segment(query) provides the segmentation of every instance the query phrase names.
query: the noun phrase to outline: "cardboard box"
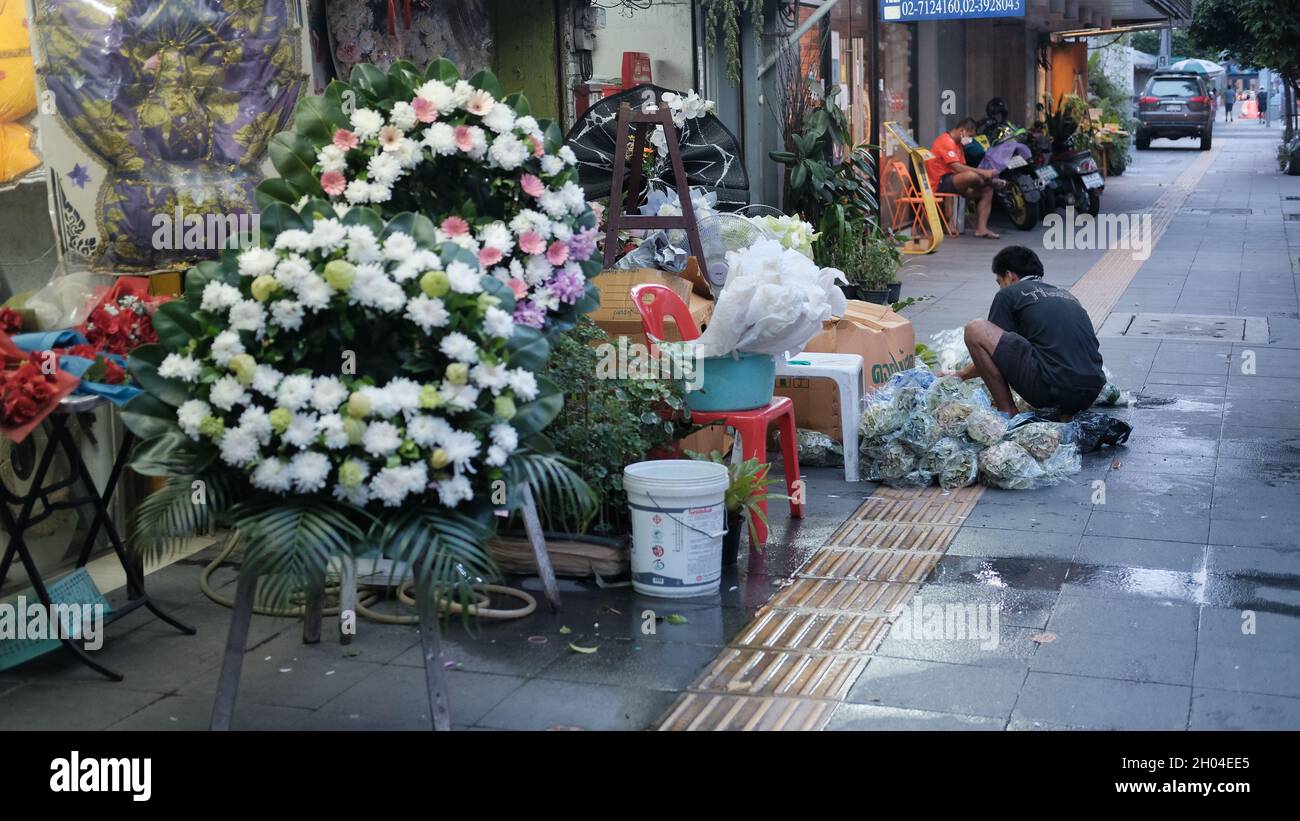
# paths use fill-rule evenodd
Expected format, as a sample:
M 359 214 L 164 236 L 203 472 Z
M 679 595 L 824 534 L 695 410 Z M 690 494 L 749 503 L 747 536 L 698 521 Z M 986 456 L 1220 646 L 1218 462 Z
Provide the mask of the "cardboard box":
M 694 293 L 691 282 L 677 275 L 653 269 L 630 270 L 607 270 L 596 276 L 595 283 L 600 291 L 600 305 L 590 316 L 615 342 L 619 336 L 627 336 L 630 342 L 646 343 L 639 315 L 632 300 L 630 291 L 633 286 L 645 283 L 655 283 L 667 286 L 686 302 L 698 328 L 703 329 L 712 313 L 713 301 Z M 670 323 L 666 331 L 668 341 L 680 341 L 680 335 L 676 333 L 675 323 Z
M 868 392 L 884 384 L 895 374 L 915 366 L 915 331 L 910 321 L 893 312 L 890 307 L 857 301 L 849 301 L 845 316 L 825 323 L 823 332 L 804 347 L 807 352 L 852 353 L 862 356 L 864 361 L 864 390 Z M 844 412 L 858 413 L 857 408 L 846 411 L 840 407 L 838 390 L 831 380 L 801 377 L 778 377 L 775 394 L 789 397 L 794 404 L 798 427 L 824 432 L 837 441 L 841 441 L 841 419 Z

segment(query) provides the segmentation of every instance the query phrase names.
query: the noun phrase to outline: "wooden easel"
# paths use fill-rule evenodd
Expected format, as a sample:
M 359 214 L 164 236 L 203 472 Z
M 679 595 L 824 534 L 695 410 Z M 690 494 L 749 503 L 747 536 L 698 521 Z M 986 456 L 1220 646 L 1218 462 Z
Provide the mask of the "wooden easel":
M 616 129 L 613 172 L 606 221 L 607 228 L 604 246 L 604 265 L 607 269 L 619 257 L 618 232 L 627 229 L 682 229 L 686 232 L 690 250 L 704 269 L 704 257 L 675 127 L 669 110 L 662 108 L 653 113 L 647 113 L 623 103 L 619 110 Z M 679 217 L 636 214 L 643 176 L 642 159 L 651 130 L 657 125 L 663 127 L 677 194 L 682 213 Z M 626 148 L 631 130 L 635 132 L 631 157 L 632 167 L 626 190 L 624 184 L 628 159 Z

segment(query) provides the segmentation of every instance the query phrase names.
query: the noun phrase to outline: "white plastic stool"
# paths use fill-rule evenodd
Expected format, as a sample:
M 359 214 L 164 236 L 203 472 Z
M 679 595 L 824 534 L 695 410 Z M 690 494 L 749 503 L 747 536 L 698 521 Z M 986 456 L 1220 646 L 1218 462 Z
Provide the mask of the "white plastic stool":
M 784 360 L 780 357 L 776 358 L 776 376 L 781 377 L 823 378 L 833 380 L 838 388 L 840 402 L 842 437 L 844 456 L 845 479 L 849 482 L 859 482 L 859 436 L 858 425 L 863 384 L 864 361 L 860 355 L 854 354 L 803 352 Z

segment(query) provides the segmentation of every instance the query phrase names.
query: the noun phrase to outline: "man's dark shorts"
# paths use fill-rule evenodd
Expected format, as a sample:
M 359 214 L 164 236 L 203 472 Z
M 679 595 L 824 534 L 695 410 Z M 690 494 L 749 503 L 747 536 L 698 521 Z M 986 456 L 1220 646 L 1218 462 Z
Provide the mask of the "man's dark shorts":
M 1104 386 L 1099 384 L 1094 391 L 1084 387 L 1074 390 L 1063 390 L 1056 387 L 1047 377 L 1045 366 L 1037 351 L 1027 339 L 1013 332 L 1004 332 L 1001 337 L 993 354 L 994 363 L 1007 381 L 1011 388 L 1035 408 L 1056 408 L 1065 413 L 1073 413 L 1090 407 Z
M 953 181 L 954 173 L 943 174 L 939 180 L 935 193 L 957 194 Z

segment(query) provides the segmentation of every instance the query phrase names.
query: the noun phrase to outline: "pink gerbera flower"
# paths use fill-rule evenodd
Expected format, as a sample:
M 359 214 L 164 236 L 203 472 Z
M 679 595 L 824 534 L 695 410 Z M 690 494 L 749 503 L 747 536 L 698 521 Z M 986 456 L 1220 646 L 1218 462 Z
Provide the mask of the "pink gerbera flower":
M 356 135 L 349 130 L 340 128 L 336 130 L 333 136 L 332 141 L 335 147 L 341 150 L 346 151 L 351 150 L 357 146 L 359 141 Z
M 484 116 L 491 110 L 495 101 L 490 93 L 481 89 L 473 92 L 469 97 L 466 104 L 466 110 L 477 116 Z
M 403 133 L 397 126 L 391 125 L 386 125 L 380 129 L 379 136 L 380 143 L 386 148 L 394 148 L 399 144 L 403 137 Z
M 486 267 L 494 265 L 502 259 L 503 255 L 502 251 L 498 248 L 488 246 L 481 249 L 478 254 L 478 259 L 481 265 Z
M 542 141 L 534 135 L 529 135 L 528 139 L 532 146 L 533 150 L 533 156 L 540 159 L 544 154 L 544 147 Z
M 460 151 L 469 152 L 473 147 L 474 141 L 472 132 L 469 126 L 461 125 L 456 127 L 454 134 L 457 147 Z
M 324 173 L 320 179 L 321 186 L 326 193 L 331 196 L 339 196 L 343 194 L 346 188 L 347 181 L 345 177 L 341 172 L 332 170 Z
M 436 120 L 438 115 L 438 111 L 435 105 L 428 100 L 420 97 L 416 97 L 410 102 L 419 122 L 430 123 Z
M 547 247 L 544 239 L 538 232 L 531 230 L 527 230 L 519 235 L 519 247 L 525 253 L 531 255 L 543 253 Z
M 546 252 L 546 257 L 552 266 L 558 266 L 562 265 L 567 261 L 569 254 L 569 249 L 567 243 L 557 240 L 549 246 Z
M 525 193 L 535 198 L 541 197 L 545 190 L 545 187 L 540 178 L 532 174 L 524 174 L 520 180 L 521 186 Z
M 512 278 L 506 283 L 511 289 L 516 299 L 522 299 L 528 292 L 528 286 L 523 280 L 516 278 Z
M 470 231 L 470 227 L 467 221 L 460 217 L 456 216 L 451 216 L 444 219 L 440 226 L 441 230 L 453 237 L 468 234 Z

